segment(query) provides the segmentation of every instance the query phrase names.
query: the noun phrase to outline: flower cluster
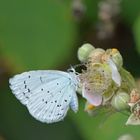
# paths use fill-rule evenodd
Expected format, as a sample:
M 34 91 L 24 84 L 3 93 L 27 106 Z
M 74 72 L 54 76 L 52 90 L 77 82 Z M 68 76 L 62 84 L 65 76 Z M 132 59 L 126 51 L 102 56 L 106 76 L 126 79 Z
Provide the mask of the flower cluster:
M 90 44 L 85 44 L 79 48 L 78 53 L 78 58 L 82 64 L 86 65 L 86 70 L 82 70 L 82 72 L 79 77 L 81 85 L 80 86 L 80 90 L 82 95 L 87 101 L 86 105 L 85 110 L 90 113 L 94 112 L 95 108 L 104 107 L 110 108 L 115 110 L 118 111 L 127 111 L 130 113 L 130 117 L 128 119 L 126 123 L 128 125 L 136 125 L 140 124 L 140 94 L 136 86 L 135 81 L 133 77 L 128 71 L 123 68 L 123 59 L 120 53 L 117 49 L 109 49 L 105 50 L 100 48 L 95 48 Z

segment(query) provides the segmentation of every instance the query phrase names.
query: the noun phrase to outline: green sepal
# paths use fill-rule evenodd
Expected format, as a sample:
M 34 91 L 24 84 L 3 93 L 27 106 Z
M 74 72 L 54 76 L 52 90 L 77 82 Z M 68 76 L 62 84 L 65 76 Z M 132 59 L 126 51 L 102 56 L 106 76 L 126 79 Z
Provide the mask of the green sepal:
M 135 80 L 131 74 L 131 73 L 126 70 L 122 67 L 119 72 L 120 72 L 120 73 L 122 79 L 122 83 L 120 89 L 128 93 L 129 95 L 130 93 L 132 90 L 132 89 L 136 88 L 136 84 Z

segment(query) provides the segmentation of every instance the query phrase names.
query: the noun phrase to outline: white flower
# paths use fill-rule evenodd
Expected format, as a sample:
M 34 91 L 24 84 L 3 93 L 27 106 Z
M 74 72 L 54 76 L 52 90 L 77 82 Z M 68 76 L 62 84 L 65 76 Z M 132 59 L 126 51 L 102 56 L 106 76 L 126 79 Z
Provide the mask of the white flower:
M 107 95 L 112 96 L 112 90 L 114 81 L 118 87 L 119 86 L 121 85 L 121 77 L 118 71 L 116 66 L 112 60 L 109 60 L 108 63 L 103 64 L 99 63 L 92 64 L 92 66 L 86 69 L 88 70 L 84 73 L 83 72 L 82 89 L 82 94 L 85 99 L 91 104 L 95 106 L 98 106 L 102 104 L 103 98 L 104 93 L 110 93 Z M 107 97 L 108 99 L 110 98 L 108 97 Z

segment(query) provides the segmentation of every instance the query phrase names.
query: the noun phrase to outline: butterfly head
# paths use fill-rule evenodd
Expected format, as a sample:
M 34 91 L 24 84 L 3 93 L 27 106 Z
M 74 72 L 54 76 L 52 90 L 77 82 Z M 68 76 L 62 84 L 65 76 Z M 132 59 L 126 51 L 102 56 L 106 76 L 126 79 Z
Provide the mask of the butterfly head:
M 77 73 L 76 70 L 71 66 L 72 67 L 67 70 L 70 75 L 70 80 L 71 78 L 72 83 L 74 83 L 74 84 L 77 88 L 80 82 L 79 75 L 78 71 Z
M 76 73 L 75 69 L 71 66 L 67 71 L 70 73 Z

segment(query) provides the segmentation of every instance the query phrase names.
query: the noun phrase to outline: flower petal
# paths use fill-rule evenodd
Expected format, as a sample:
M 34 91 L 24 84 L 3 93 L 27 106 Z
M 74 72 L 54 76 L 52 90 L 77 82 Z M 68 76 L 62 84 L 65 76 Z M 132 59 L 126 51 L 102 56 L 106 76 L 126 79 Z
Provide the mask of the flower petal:
M 117 85 L 120 86 L 121 84 L 121 77 L 115 64 L 110 58 L 108 61 L 108 63 L 111 69 L 112 73 L 112 78 Z
M 133 114 L 131 114 L 126 123 L 126 125 L 140 125 L 140 119 L 136 116 Z
M 89 103 L 95 106 L 97 106 L 101 105 L 102 101 L 102 96 L 99 94 L 93 92 L 85 88 L 85 87 L 84 85 L 82 92 L 83 97 L 86 98 Z

